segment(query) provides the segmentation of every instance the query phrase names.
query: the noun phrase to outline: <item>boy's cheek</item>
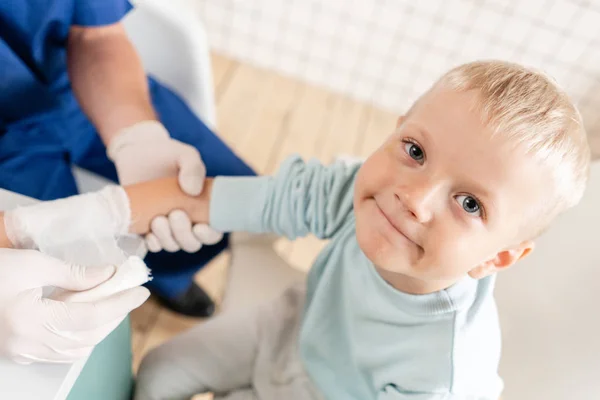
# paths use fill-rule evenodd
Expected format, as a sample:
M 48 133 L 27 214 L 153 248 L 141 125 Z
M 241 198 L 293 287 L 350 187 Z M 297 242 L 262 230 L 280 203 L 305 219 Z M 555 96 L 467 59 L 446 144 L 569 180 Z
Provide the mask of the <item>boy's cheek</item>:
M 362 166 L 357 179 L 357 185 L 370 196 L 374 195 L 383 189 L 394 184 L 394 179 L 395 173 L 398 169 L 385 154 L 375 153 Z
M 472 269 L 485 262 L 489 259 L 489 254 L 493 253 L 492 247 L 489 242 L 489 238 L 482 234 L 472 235 L 463 234 L 455 236 L 454 240 L 451 244 L 453 245 L 452 248 L 448 248 L 446 252 L 446 256 L 453 260 L 453 270 L 458 275 L 466 274 Z

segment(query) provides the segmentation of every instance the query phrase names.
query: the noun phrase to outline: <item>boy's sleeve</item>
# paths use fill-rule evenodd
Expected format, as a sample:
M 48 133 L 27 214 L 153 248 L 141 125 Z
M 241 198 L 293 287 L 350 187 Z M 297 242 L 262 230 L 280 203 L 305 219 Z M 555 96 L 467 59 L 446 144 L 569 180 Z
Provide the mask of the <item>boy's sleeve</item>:
M 74 10 L 72 24 L 80 26 L 97 26 L 110 25 L 118 22 L 133 8 L 128 0 L 76 0 L 74 3 Z
M 244 231 L 260 233 L 269 232 L 285 236 L 292 239 L 312 233 L 320 238 L 330 238 L 342 225 L 352 210 L 354 178 L 360 165 L 348 166 L 340 162 L 325 167 L 316 160 L 305 163 L 296 155 L 286 160 L 275 177 L 218 177 L 213 184 L 210 205 L 210 225 L 216 229 L 226 232 L 233 231 Z

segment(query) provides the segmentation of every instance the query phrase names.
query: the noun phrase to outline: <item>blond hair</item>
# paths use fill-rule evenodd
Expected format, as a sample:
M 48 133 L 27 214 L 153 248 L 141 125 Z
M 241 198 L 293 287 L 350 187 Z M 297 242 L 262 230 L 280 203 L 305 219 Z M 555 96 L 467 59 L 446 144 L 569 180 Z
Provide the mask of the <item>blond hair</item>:
M 554 217 L 577 204 L 583 196 L 589 173 L 590 151 L 581 115 L 567 95 L 553 80 L 543 73 L 512 63 L 492 60 L 473 62 L 456 67 L 442 76 L 434 86 L 440 85 L 461 92 L 475 90 L 479 99 L 477 107 L 481 114 L 485 125 L 492 128 L 495 134 L 506 135 L 520 146 L 525 146 L 527 153 L 537 158 L 544 165 L 550 167 L 554 196 L 541 207 L 539 227 L 533 227 L 532 237 L 541 233 Z

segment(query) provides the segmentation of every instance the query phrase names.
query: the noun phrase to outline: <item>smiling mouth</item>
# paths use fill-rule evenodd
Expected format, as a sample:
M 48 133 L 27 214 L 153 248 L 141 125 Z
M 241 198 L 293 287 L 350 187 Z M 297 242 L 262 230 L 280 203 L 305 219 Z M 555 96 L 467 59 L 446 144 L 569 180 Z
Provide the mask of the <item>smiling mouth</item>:
M 405 238 L 412 243 L 416 244 L 394 224 L 386 214 L 380 207 L 376 200 L 374 199 L 373 199 L 378 210 L 381 214 L 394 229 L 397 232 Z

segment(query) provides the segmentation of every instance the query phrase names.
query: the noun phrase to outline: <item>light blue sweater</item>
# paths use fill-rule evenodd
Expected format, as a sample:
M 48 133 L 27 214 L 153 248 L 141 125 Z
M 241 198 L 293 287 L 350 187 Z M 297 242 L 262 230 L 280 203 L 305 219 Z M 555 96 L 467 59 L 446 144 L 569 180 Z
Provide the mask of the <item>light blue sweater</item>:
M 467 278 L 445 290 L 426 295 L 410 295 L 394 289 L 381 278 L 357 244 L 352 200 L 354 179 L 360 165 L 346 166 L 341 163 L 324 166 L 313 160 L 307 163 L 295 156 L 285 161 L 276 177 L 217 178 L 214 183 L 210 207 L 210 224 L 221 231 L 273 232 L 292 239 L 309 234 L 332 240 L 316 260 L 308 276 L 306 305 L 300 336 L 300 351 L 307 372 L 327 400 L 497 400 L 503 387 L 497 372 L 500 355 L 500 329 L 493 294 L 494 276 L 477 281 Z

